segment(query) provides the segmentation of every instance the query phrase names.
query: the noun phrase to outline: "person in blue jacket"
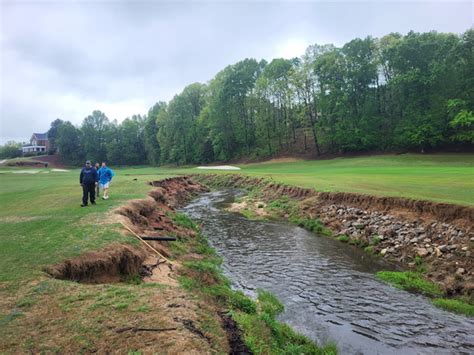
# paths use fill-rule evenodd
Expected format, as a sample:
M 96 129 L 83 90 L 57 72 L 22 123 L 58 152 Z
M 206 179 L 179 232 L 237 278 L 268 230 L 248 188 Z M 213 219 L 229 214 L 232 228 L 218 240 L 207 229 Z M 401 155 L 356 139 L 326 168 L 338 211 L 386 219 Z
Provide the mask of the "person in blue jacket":
M 81 207 L 85 207 L 88 205 L 88 201 L 89 197 L 92 205 L 96 205 L 95 198 L 95 187 L 98 182 L 98 175 L 97 171 L 94 166 L 92 166 L 90 161 L 86 161 L 85 165 L 82 169 L 80 175 L 80 184 L 83 189 L 83 197 Z
M 99 169 L 98 174 L 100 186 L 103 192 L 103 197 L 101 198 L 105 200 L 109 198 L 109 192 L 110 184 L 112 179 L 115 174 L 114 173 L 111 169 L 107 167 L 106 162 L 102 162 L 102 167 Z

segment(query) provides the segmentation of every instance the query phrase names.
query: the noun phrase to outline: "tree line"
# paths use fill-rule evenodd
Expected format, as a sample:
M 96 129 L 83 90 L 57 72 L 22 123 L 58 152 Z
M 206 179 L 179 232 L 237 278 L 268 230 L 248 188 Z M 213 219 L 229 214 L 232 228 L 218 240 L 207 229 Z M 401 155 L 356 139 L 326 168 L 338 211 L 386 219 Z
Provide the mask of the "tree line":
M 72 162 L 82 161 L 86 157 L 93 160 L 107 159 L 113 164 L 194 164 L 242 158 L 262 158 L 284 153 L 303 153 L 315 155 L 351 152 L 408 150 L 419 151 L 434 149 L 473 147 L 474 138 L 474 30 L 470 29 L 461 35 L 434 32 L 422 33 L 410 32 L 404 36 L 394 32 L 381 38 L 357 38 L 340 47 L 332 45 L 311 45 L 300 58 L 264 60 L 246 59 L 226 67 L 206 84 L 194 83 L 188 86 L 168 103 L 157 102 L 145 116 L 136 115 L 119 123 L 110 121 L 102 112 L 96 111 L 84 119 L 80 128 L 58 119 L 52 123 L 49 135 L 53 148 L 57 147 L 63 159 Z

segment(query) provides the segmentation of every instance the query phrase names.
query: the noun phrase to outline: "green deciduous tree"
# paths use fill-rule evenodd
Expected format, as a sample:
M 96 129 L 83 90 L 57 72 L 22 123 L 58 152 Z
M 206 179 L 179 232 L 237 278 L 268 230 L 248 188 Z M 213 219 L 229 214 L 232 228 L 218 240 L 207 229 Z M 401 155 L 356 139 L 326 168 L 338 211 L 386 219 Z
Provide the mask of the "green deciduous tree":
M 158 116 L 162 110 L 166 110 L 166 106 L 167 106 L 165 102 L 158 102 L 149 110 L 148 115 L 145 119 L 144 136 L 144 144 L 147 158 L 147 162 L 152 165 L 159 165 L 160 161 L 160 147 L 157 136 L 158 132 L 158 124 L 157 122 Z
M 58 131 L 57 146 L 60 153 L 61 160 L 64 164 L 71 165 L 82 165 L 85 159 L 84 148 L 81 141 L 81 131 L 68 121 L 66 121 L 59 127 Z
M 51 123 L 50 128 L 47 133 L 49 142 L 49 153 L 53 154 L 57 152 L 57 141 L 59 137 L 59 129 L 62 124 L 64 124 L 64 121 L 58 118 Z
M 107 130 L 111 127 L 109 120 L 105 114 L 97 110 L 84 119 L 81 127 L 84 150 L 85 155 L 89 160 L 96 161 L 105 161 L 107 156 L 106 143 Z
M 0 146 L 0 159 L 9 159 L 19 157 L 23 154 L 22 153 L 21 148 L 22 144 L 14 141 L 9 141 L 4 144 L 4 145 Z

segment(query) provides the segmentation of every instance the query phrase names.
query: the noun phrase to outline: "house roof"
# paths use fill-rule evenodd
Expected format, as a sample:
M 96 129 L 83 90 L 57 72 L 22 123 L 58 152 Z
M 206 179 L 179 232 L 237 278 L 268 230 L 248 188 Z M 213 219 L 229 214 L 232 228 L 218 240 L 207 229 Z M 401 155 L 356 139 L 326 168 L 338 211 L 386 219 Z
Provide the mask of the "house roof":
M 45 133 L 33 133 L 33 136 L 36 136 L 36 139 L 41 140 L 46 140 L 48 139 L 48 135 L 47 132 Z

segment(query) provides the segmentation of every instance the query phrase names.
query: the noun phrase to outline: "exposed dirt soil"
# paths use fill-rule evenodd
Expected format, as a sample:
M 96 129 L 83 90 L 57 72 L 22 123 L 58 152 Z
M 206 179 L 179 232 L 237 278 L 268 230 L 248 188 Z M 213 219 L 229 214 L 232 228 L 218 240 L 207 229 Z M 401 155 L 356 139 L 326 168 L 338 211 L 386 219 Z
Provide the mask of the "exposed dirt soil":
M 416 257 L 421 258 L 427 269 L 426 276 L 441 285 L 448 294 L 453 295 L 463 294 L 473 298 L 474 288 L 474 260 L 473 256 L 474 238 L 474 208 L 449 204 L 390 197 L 381 197 L 351 193 L 323 192 L 276 183 L 270 180 L 239 175 L 197 175 L 195 179 L 211 186 L 243 188 L 247 189 L 258 188 L 259 198 L 267 202 L 286 196 L 296 203 L 300 217 L 320 220 L 324 225 L 332 230 L 335 236 L 344 235 L 348 236 L 350 242 L 364 247 L 370 245 L 374 252 L 380 254 L 386 259 L 397 263 L 408 268 L 415 268 Z M 238 211 L 249 207 L 256 214 L 258 202 L 245 201 L 240 204 L 231 205 L 231 209 Z
M 6 164 L 7 166 L 30 167 L 35 167 L 40 168 L 38 167 L 59 168 L 65 168 L 65 165 L 61 163 L 59 155 L 45 155 L 43 156 L 34 156 L 25 160 L 11 161 Z
M 136 248 L 125 245 L 111 245 L 100 251 L 89 252 L 75 258 L 69 259 L 59 264 L 46 268 L 45 271 L 54 278 L 93 283 L 98 283 L 117 282 L 127 276 L 136 275 L 140 269 L 146 255 L 144 248 Z
M 35 159 L 41 162 L 46 162 L 48 163 L 48 167 L 57 168 L 64 168 L 67 166 L 66 165 L 62 163 L 59 155 L 57 154 L 53 155 L 48 155 L 37 157 Z
M 7 163 L 7 166 L 30 167 L 47 167 L 46 163 L 45 162 L 37 161 L 17 161 L 15 162 L 11 162 Z
M 99 251 L 89 252 L 49 267 L 44 270 L 54 278 L 91 283 L 117 282 L 131 276 L 136 275 L 141 271 L 146 277 L 162 281 L 167 280 L 167 285 L 172 283 L 166 273 L 162 272 L 163 268 L 160 263 L 164 260 L 157 259 L 145 245 L 138 247 L 117 244 L 109 246 Z M 157 188 L 149 192 L 149 197 L 145 199 L 133 200 L 114 211 L 121 216 L 118 220 L 125 223 L 137 234 L 143 236 L 159 236 L 174 235 L 179 238 L 195 237 L 195 231 L 177 225 L 171 217 L 174 208 L 182 204 L 207 189 L 185 177 L 177 177 L 149 183 Z M 165 257 L 170 257 L 169 242 L 147 241 L 149 244 Z M 144 269 L 149 269 L 149 275 L 145 273 Z M 129 232 L 124 230 L 124 234 Z
M 221 312 L 220 315 L 222 319 L 225 330 L 226 328 L 227 337 L 229 344 L 230 348 L 229 355 L 244 355 L 251 354 L 251 352 L 243 341 L 243 334 L 242 330 L 238 327 L 237 323 L 231 317 L 225 313 Z

